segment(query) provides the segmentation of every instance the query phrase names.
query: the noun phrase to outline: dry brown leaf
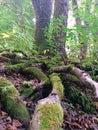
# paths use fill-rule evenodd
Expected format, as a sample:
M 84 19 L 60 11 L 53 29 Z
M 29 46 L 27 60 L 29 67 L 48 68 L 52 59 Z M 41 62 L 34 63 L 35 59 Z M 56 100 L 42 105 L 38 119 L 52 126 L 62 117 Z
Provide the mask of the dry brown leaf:
M 13 120 L 13 125 L 18 128 L 22 126 L 22 124 L 17 120 Z
M 0 130 L 5 130 L 5 129 L 0 123 Z
M 17 130 L 17 128 L 16 127 L 9 124 L 8 124 L 5 130 Z
M 8 114 L 6 112 L 2 111 L 0 113 L 1 116 L 7 116 Z

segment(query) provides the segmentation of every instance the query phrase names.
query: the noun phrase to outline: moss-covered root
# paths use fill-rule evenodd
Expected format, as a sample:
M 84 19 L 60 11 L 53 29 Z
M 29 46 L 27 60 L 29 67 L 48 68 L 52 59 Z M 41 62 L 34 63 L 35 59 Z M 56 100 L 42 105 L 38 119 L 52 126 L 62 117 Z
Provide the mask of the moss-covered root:
M 61 80 L 59 76 L 57 75 L 59 74 L 54 73 L 50 75 L 50 80 L 52 84 L 54 90 L 56 90 L 61 100 L 64 96 L 64 88 Z
M 58 98 L 52 97 L 53 95 L 50 96 L 44 99 L 40 100 L 35 110 L 35 112 L 32 120 L 30 125 L 30 129 L 28 130 L 61 130 L 63 119 L 63 110 L 60 104 L 59 98 L 58 95 L 54 95 Z
M 23 68 L 26 68 L 26 63 L 21 63 L 13 65 L 5 66 L 5 70 L 8 71 L 17 71 L 17 72 L 25 69 Z
M 95 111 L 95 107 L 92 101 L 87 97 L 85 96 L 87 95 L 82 94 L 81 91 L 80 91 L 77 89 L 71 86 L 71 87 L 64 88 L 66 89 L 66 96 L 74 102 L 79 104 L 81 107 L 81 109 L 88 113 L 93 113 Z
M 42 70 L 36 67 L 31 67 L 26 69 L 26 73 L 28 73 L 32 75 L 38 79 L 40 81 L 47 83 L 49 83 L 49 78 L 41 71 Z
M 5 79 L 1 77 L 0 78 L 0 100 L 4 109 L 14 118 L 21 120 L 19 121 L 28 122 L 29 120 L 29 114 L 25 105 L 23 102 L 23 101 L 20 100 L 18 96 L 19 94 L 17 90 L 11 82 L 6 79 Z

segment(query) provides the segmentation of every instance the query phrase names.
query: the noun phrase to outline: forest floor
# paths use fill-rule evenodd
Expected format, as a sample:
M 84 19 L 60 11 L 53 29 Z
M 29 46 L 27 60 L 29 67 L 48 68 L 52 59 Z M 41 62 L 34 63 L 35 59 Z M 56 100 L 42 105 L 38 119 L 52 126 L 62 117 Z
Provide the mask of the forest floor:
M 64 111 L 64 120 L 62 124 L 62 129 L 65 130 L 98 130 L 98 115 L 96 111 L 95 114 L 88 114 L 81 110 L 79 104 L 75 103 L 73 103 L 70 99 L 66 98 L 66 94 L 65 96 L 61 103 L 62 106 Z M 28 109 L 30 114 L 30 118 L 32 119 L 32 116 L 34 112 L 34 110 L 36 106 L 36 102 L 30 101 L 28 100 L 30 99 L 24 99 L 21 93 L 21 86 L 24 81 L 28 81 L 32 82 L 32 86 L 38 84 L 38 80 L 30 75 L 27 76 L 23 75 L 24 74 L 9 72 L 11 73 L 2 73 L 1 76 L 11 81 L 15 86 L 18 90 L 20 94 L 20 98 L 23 100 L 26 105 Z M 11 118 L 8 113 L 7 113 L 2 109 L 0 112 L 0 130 L 27 130 L 27 126 L 24 126 L 21 121 L 20 123 L 18 120 Z M 2 68 L 4 64 L 4 63 L 1 62 L 0 64 L 0 68 Z M 98 103 L 96 101 L 96 107 L 98 107 Z

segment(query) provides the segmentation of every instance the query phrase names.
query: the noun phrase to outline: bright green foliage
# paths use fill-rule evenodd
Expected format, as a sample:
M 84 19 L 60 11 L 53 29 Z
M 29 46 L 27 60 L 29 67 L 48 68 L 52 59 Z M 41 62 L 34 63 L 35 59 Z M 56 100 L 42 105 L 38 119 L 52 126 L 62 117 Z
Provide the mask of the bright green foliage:
M 33 48 L 35 48 L 35 45 L 33 45 L 33 41 L 34 27 L 34 21 L 32 21 L 34 18 L 34 14 L 32 6 L 32 2 L 29 0 L 16 0 L 18 1 L 12 0 L 5 0 L 0 3 L 0 50 L 3 49 L 9 48 L 11 50 L 21 50 L 28 55 L 32 53 Z
M 98 60 L 98 25 L 98 6 L 95 6 L 95 2 L 94 2 L 90 0 L 87 0 L 82 2 L 80 0 L 79 3 L 79 9 L 75 12 L 73 13 L 73 17 L 76 18 L 80 18 L 80 19 L 82 22 L 82 24 L 77 24 L 71 23 L 74 25 L 71 27 L 64 27 L 63 22 L 64 16 L 62 16 L 59 18 L 58 19 L 52 18 L 51 21 L 48 33 L 46 30 L 46 35 L 48 38 L 49 45 L 49 49 L 50 53 L 54 54 L 54 55 L 59 52 L 58 51 L 57 47 L 60 45 L 59 39 L 61 39 L 65 44 L 65 48 L 68 56 L 70 60 L 79 60 L 81 59 L 81 55 L 79 58 L 80 50 L 81 48 L 85 48 L 83 49 L 85 50 L 87 55 L 86 54 L 87 60 L 86 59 L 84 60 L 88 62 L 88 57 L 90 60 L 90 62 L 95 61 L 96 59 Z M 61 38 L 61 33 L 62 31 L 65 35 L 65 37 Z M 77 17 L 77 13 L 79 14 Z
M 65 18 L 65 16 L 63 15 L 61 15 L 60 18 L 52 18 L 49 26 L 49 30 L 47 33 L 47 27 L 45 30 L 45 34 L 47 37 L 48 42 L 49 44 L 49 48 L 50 54 L 53 54 L 54 55 L 59 52 L 58 50 L 58 46 L 61 46 L 61 42 L 59 41 L 62 41 L 66 43 L 68 40 L 69 39 L 73 39 L 74 38 L 73 31 L 72 29 L 68 28 L 67 28 L 63 25 L 63 21 Z M 63 36 L 62 38 L 61 33 L 64 33 L 62 34 L 66 36 L 65 37 Z M 66 34 L 67 32 L 67 36 Z

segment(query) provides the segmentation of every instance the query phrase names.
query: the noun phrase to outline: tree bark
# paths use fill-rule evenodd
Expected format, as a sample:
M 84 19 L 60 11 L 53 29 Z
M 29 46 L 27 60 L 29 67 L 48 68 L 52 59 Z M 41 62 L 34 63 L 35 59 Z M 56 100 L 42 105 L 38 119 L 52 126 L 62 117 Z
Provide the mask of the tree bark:
M 60 16 L 65 16 L 65 17 L 62 21 L 62 26 L 58 27 L 61 28 L 59 30 L 59 34 L 61 35 L 58 36 L 54 34 L 55 36 L 54 35 L 55 39 L 55 43 L 56 41 L 58 43 L 58 47 L 57 48 L 61 55 L 64 62 L 65 61 L 66 62 L 67 55 L 65 49 L 65 43 L 63 39 L 65 36 L 66 38 L 66 33 L 63 32 L 63 27 L 67 28 L 67 24 L 68 14 L 69 0 L 55 0 L 54 7 L 54 18 L 57 18 L 55 19 L 60 18 L 62 17 Z
M 32 0 L 33 5 L 35 13 L 36 19 L 36 23 L 35 38 L 35 42 L 38 48 L 39 52 L 41 52 L 46 49 L 48 45 L 46 44 L 48 44 L 46 40 L 48 39 L 45 37 L 44 28 L 45 30 L 46 26 L 47 28 L 50 22 L 51 13 L 52 9 L 52 0 Z

